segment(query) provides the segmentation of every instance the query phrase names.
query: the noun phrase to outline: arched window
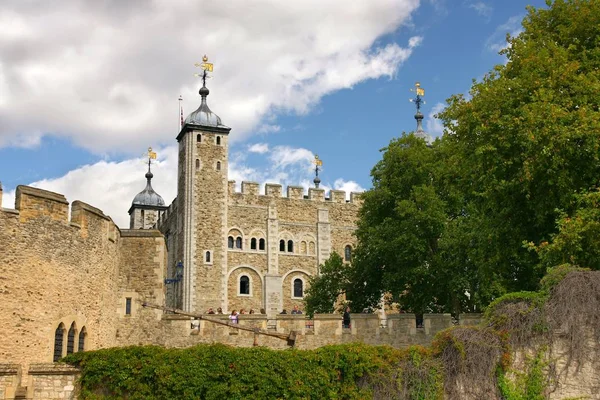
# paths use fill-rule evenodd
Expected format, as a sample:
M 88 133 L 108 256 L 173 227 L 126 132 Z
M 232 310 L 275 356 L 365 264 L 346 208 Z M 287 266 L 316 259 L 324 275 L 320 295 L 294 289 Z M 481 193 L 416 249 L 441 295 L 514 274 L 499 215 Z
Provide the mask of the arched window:
M 242 249 L 242 239 L 241 237 L 237 237 L 236 240 L 236 248 L 238 249 Z
M 78 343 L 78 352 L 81 352 L 85 350 L 85 342 L 87 334 L 85 326 L 84 328 L 83 326 L 79 334 Z
M 244 295 L 249 295 L 250 293 L 250 281 L 248 276 L 244 275 L 243 274 L 240 278 L 239 285 L 239 294 Z
M 351 261 L 352 255 L 352 249 L 350 245 L 346 245 L 344 251 L 344 257 L 345 261 Z
M 234 247 L 234 238 L 231 236 L 229 236 L 228 239 L 228 247 L 229 249 L 233 249 Z
M 306 254 L 307 250 L 307 243 L 304 241 L 302 241 L 300 245 L 300 254 Z
M 315 253 L 315 242 L 311 242 L 313 241 L 309 242 L 309 253 L 310 255 L 314 255 Z
M 264 252 L 265 248 L 265 239 L 261 238 L 260 240 L 259 238 L 259 250 L 263 250 Z
M 195 160 L 195 165 L 196 169 L 199 169 L 200 165 L 200 160 L 198 159 Z
M 251 241 L 251 248 L 252 250 L 256 250 L 257 248 L 257 240 L 256 238 L 252 238 Z
M 211 253 L 210 251 L 206 251 L 205 256 L 205 262 L 210 263 L 211 261 Z
M 67 347 L 67 355 L 73 353 L 74 351 L 74 346 L 75 336 L 76 332 L 75 323 L 73 322 L 70 327 L 69 332 L 68 330 Z
M 293 253 L 294 251 L 294 245 L 292 240 L 288 240 L 287 245 L 287 251 Z
M 303 297 L 303 282 L 301 279 L 297 278 L 298 279 L 294 279 L 293 284 L 293 297 L 295 297 L 299 298 Z
M 202 142 L 201 141 L 201 134 L 197 134 L 197 137 L 196 138 L 198 143 Z
M 281 252 L 285 252 L 285 240 L 281 239 L 283 240 L 280 240 L 279 247 L 279 251 Z
M 63 324 L 61 322 L 55 331 L 54 349 L 53 362 L 57 362 L 62 356 L 63 345 L 64 333 L 65 329 Z
M 219 161 L 217 161 L 216 166 L 216 170 L 219 171 L 221 170 L 221 162 Z
M 217 145 L 221 145 L 221 138 L 222 137 L 218 136 L 216 138 L 216 143 Z

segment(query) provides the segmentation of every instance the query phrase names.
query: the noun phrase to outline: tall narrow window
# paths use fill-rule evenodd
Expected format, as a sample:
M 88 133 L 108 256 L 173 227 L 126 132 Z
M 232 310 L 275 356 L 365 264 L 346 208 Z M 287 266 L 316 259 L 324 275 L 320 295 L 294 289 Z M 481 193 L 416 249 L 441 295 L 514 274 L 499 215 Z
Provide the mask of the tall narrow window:
M 240 277 L 239 288 L 239 294 L 244 295 L 249 295 L 250 293 L 250 281 L 248 276 L 244 275 Z
M 303 297 L 303 281 L 300 279 L 295 279 L 293 282 L 293 295 L 298 298 Z
M 62 356 L 63 343 L 64 335 L 64 330 L 65 330 L 64 326 L 61 322 L 55 331 L 54 350 L 53 358 L 53 362 L 57 362 Z
M 352 255 L 352 249 L 350 245 L 346 245 L 348 246 L 345 246 L 344 253 L 345 257 L 345 261 L 351 261 Z
M 234 247 L 234 238 L 231 236 L 229 236 L 228 239 L 228 247 L 229 249 L 233 249 Z
M 219 161 L 217 161 L 216 166 L 216 170 L 219 171 L 221 170 L 221 162 Z
M 198 143 L 201 142 L 201 134 L 197 134 L 197 137 L 196 138 Z
M 69 332 L 68 330 L 67 345 L 67 350 L 66 352 L 68 356 L 68 354 L 72 354 L 74 351 L 74 346 L 75 336 L 76 332 L 75 323 L 73 322 L 70 327 Z
M 216 143 L 217 145 L 221 145 L 221 138 L 222 137 L 218 136 L 216 138 Z
M 281 239 L 283 240 L 280 240 L 279 247 L 280 252 L 285 252 L 285 240 Z
M 206 263 L 210 263 L 211 261 L 211 253 L 210 251 L 206 251 L 205 256 L 205 261 Z
M 238 249 L 242 249 L 242 239 L 241 237 L 237 237 L 236 240 L 236 248 Z
M 126 299 L 125 311 L 125 315 L 131 315 L 131 312 L 132 298 L 128 297 Z
M 83 326 L 79 334 L 78 343 L 78 352 L 81 352 L 85 350 L 85 344 L 87 333 L 85 326 L 84 328 Z
M 294 251 L 294 244 L 292 240 L 288 240 L 287 245 L 287 251 L 293 253 Z
M 195 160 L 195 165 L 196 169 L 199 169 L 200 165 L 200 160 L 198 159 Z
M 257 248 L 257 240 L 256 238 L 252 238 L 251 241 L 251 248 L 252 250 L 256 250 Z
M 300 254 L 306 254 L 307 250 L 307 243 L 304 241 L 302 241 L 300 245 Z
M 259 238 L 259 250 L 263 250 L 264 252 L 265 248 L 265 239 L 261 238 L 260 240 Z

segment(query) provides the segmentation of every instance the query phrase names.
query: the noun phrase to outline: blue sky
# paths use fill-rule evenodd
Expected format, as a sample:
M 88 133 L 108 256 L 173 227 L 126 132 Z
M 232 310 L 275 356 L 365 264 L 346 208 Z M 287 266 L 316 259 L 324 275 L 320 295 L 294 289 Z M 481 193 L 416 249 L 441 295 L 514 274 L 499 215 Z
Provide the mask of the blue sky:
M 479 79 L 495 65 L 506 61 L 496 52 L 505 45 L 505 33 L 518 33 L 526 4 L 545 8 L 544 1 L 492 0 L 403 0 L 282 2 L 263 0 L 244 2 L 107 2 L 89 7 L 82 2 L 57 2 L 51 7 L 42 2 L 33 7 L 10 1 L 0 11 L 0 177 L 4 190 L 3 207 L 13 208 L 15 185 L 26 184 L 64 193 L 69 201 L 82 200 L 104 210 L 122 227 L 127 227 L 127 210 L 135 194 L 143 189 L 145 168 L 140 157 L 149 145 L 159 151 L 159 161 L 154 168 L 156 190 L 170 203 L 175 194 L 178 95 L 183 95 L 186 116 L 199 105 L 198 86 L 194 65 L 205 52 L 216 67 L 209 82 L 209 106 L 231 128 L 230 179 L 310 185 L 310 159 L 317 153 L 325 163 L 321 176 L 325 188 L 361 190 L 370 188 L 370 170 L 380 158 L 380 151 L 392 138 L 415 129 L 414 106 L 409 100 L 414 82 L 420 81 L 426 92 L 425 127 L 432 136 L 440 136 L 441 128 L 433 116 L 452 94 L 468 92 L 472 79 Z

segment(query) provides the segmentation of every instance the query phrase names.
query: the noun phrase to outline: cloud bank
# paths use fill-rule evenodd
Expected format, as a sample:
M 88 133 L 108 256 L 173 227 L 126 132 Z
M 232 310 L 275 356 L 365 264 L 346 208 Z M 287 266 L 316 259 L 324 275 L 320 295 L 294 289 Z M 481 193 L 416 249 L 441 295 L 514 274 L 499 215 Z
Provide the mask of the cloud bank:
M 37 146 L 44 135 L 53 135 L 70 139 L 80 146 L 98 153 L 144 148 L 148 143 L 170 143 L 178 128 L 178 96 L 183 94 L 185 114 L 193 111 L 199 104 L 198 79 L 193 77 L 195 63 L 206 53 L 216 68 L 209 83 L 211 108 L 232 128 L 232 141 L 246 139 L 254 133 L 276 133 L 280 126 L 264 122 L 278 112 L 306 113 L 325 95 L 369 79 L 393 76 L 422 39 L 417 35 L 402 44 L 376 45 L 380 37 L 410 23 L 410 17 L 419 5 L 419 0 L 374 0 L 363 2 L 305 0 L 301 1 L 260 0 L 227 2 L 114 0 L 98 1 L 36 1 L 6 0 L 0 11 L 0 146 Z

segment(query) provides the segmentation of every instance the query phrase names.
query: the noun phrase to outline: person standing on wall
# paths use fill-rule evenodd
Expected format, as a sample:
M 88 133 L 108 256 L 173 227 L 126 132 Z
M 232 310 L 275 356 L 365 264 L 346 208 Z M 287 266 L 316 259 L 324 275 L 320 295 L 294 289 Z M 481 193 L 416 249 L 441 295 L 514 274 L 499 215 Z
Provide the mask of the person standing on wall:
M 350 318 L 350 307 L 346 307 L 345 311 L 343 314 L 343 328 L 350 328 L 351 319 Z

